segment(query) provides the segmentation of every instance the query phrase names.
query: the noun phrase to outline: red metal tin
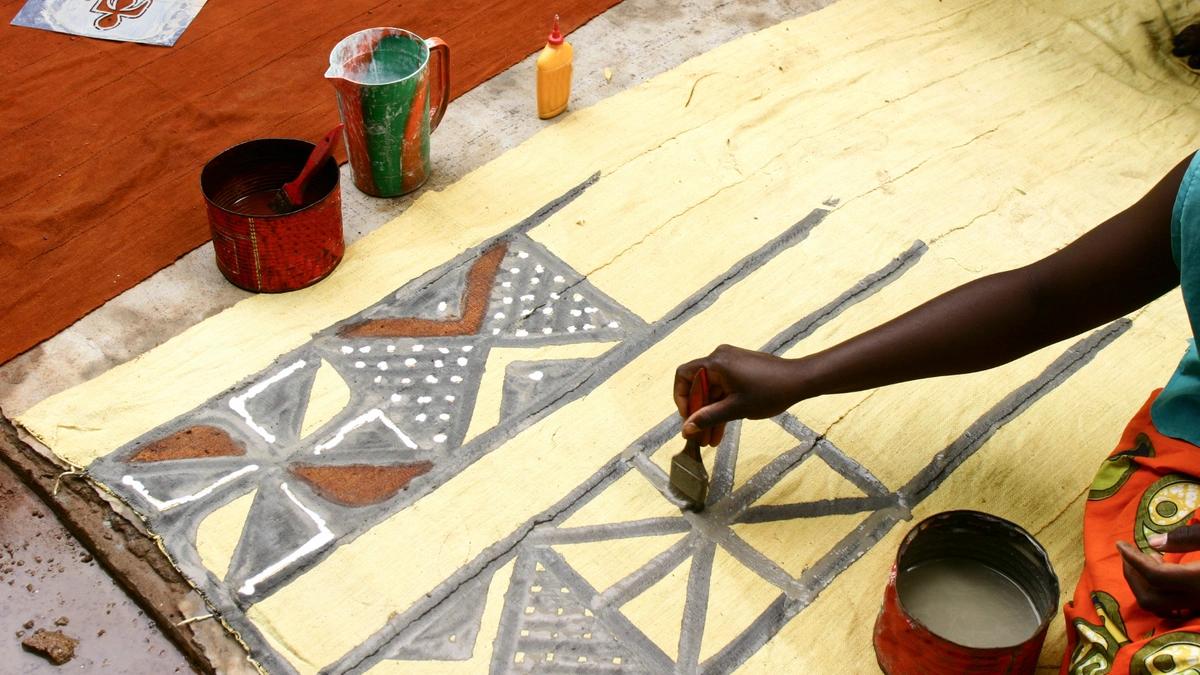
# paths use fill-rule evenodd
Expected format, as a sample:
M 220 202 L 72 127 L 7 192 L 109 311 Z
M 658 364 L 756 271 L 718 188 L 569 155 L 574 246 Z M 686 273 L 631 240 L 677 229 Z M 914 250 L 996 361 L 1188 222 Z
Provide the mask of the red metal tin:
M 295 290 L 311 285 L 331 273 L 343 257 L 344 250 L 338 165 L 332 158 L 317 169 L 307 186 L 302 206 L 285 213 L 264 215 L 239 204 L 248 196 L 279 188 L 298 175 L 314 145 L 306 141 L 291 139 L 258 139 L 231 147 L 209 161 L 201 172 L 201 188 L 205 198 L 218 268 L 230 282 L 244 289 L 257 292 L 279 292 Z
M 1049 623 L 1057 613 L 1059 594 L 1058 580 L 1042 546 L 1022 528 L 1006 520 L 976 511 L 951 511 L 934 515 L 915 526 L 901 544 L 886 587 L 882 607 L 874 629 L 874 645 L 880 668 L 889 675 L 1016 675 L 1034 672 Z M 960 645 L 934 633 L 906 611 L 898 589 L 905 572 L 924 562 L 947 557 L 965 557 L 984 564 L 1004 574 L 1024 589 L 1034 604 L 1041 622 L 1035 633 L 1024 642 L 1006 647 L 982 648 Z

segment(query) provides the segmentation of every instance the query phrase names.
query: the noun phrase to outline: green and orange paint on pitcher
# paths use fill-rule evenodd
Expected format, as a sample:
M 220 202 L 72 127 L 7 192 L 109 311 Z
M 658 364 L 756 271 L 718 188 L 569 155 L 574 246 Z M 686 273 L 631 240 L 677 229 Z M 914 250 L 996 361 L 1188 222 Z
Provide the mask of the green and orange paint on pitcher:
M 354 181 L 360 191 L 374 196 L 389 197 L 405 194 L 421 186 L 430 175 L 430 133 L 439 125 L 449 99 L 449 48 L 438 38 L 423 39 L 408 31 L 396 28 L 373 28 L 355 33 L 340 41 L 330 54 L 330 67 L 326 75 L 336 89 Z M 439 92 L 436 108 L 431 104 L 430 63 L 438 55 Z

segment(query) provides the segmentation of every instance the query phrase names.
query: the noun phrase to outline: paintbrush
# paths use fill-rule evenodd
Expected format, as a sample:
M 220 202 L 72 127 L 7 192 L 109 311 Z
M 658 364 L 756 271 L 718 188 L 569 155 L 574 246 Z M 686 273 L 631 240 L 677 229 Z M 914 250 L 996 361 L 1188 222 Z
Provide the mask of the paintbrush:
M 699 512 L 705 507 L 709 479 L 701 454 L 702 443 L 709 437 L 711 431 L 705 430 L 693 438 L 687 439 L 684 450 L 672 457 L 669 486 L 671 495 L 683 504 L 683 508 Z M 689 417 L 706 404 L 708 397 L 708 384 L 706 370 L 702 368 L 696 372 L 691 383 L 687 411 Z

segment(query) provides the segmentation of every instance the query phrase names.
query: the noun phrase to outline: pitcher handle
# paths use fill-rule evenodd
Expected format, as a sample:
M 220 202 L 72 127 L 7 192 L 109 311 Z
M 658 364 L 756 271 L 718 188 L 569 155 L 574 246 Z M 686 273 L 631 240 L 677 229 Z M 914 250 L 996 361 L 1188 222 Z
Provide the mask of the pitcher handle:
M 435 55 L 439 55 L 439 62 L 438 69 L 439 73 L 440 95 L 437 99 L 439 103 L 431 111 L 430 132 L 436 129 L 443 117 L 450 99 L 450 51 L 448 45 L 440 38 L 435 37 L 424 40 L 430 52 L 430 69 Z

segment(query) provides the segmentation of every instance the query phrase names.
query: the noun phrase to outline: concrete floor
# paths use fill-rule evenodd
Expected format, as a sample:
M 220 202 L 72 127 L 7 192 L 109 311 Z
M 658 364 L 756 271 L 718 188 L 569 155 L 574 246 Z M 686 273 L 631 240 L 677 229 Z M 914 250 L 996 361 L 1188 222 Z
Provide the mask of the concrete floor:
M 166 640 L 155 625 L 114 583 L 88 552 L 56 519 L 52 512 L 23 484 L 7 465 L 0 461 L 0 635 L 8 636 L 0 641 L 0 669 L 7 673 L 99 672 L 120 673 L 185 673 L 193 671 L 183 656 Z M 80 641 L 73 659 L 59 668 L 21 648 L 21 640 L 38 629 L 57 630 Z
M 22 583 L 0 587 L 0 625 L 10 631 L 8 640 L 0 640 L 0 664 L 17 664 L 18 672 L 34 672 L 45 667 L 21 652 L 16 633 L 29 618 L 39 627 L 60 615 L 71 615 L 70 631 L 82 631 L 78 659 L 67 666 L 119 663 L 118 671 L 167 673 L 186 666 L 179 655 L 94 564 L 80 562 L 86 555 L 46 509 L 44 517 L 20 516 L 38 509 L 35 497 L 5 478 L 4 468 L 0 473 L 0 507 L 0 539 L 6 548 L 28 558 L 14 579 L 25 575 L 44 585 L 42 595 L 26 594 Z M 154 347 L 249 295 L 225 282 L 215 267 L 211 244 L 206 244 L 108 303 L 53 338 L 0 367 L 0 410 L 11 419 L 46 397 L 87 380 Z M 583 108 L 642 82 L 735 37 L 817 9 L 833 0 L 768 0 L 748 4 L 733 0 L 686 0 L 675 3 L 626 0 L 569 36 L 576 53 L 571 108 Z M 424 190 L 439 190 L 518 144 L 557 120 L 539 121 L 534 111 L 534 65 L 532 56 L 453 102 L 432 141 L 434 174 Z M 417 195 L 387 200 L 358 194 L 343 166 L 343 198 L 346 241 L 351 243 L 403 212 Z M 14 516 L 5 516 L 11 502 Z M 93 637 L 103 627 L 107 634 Z

